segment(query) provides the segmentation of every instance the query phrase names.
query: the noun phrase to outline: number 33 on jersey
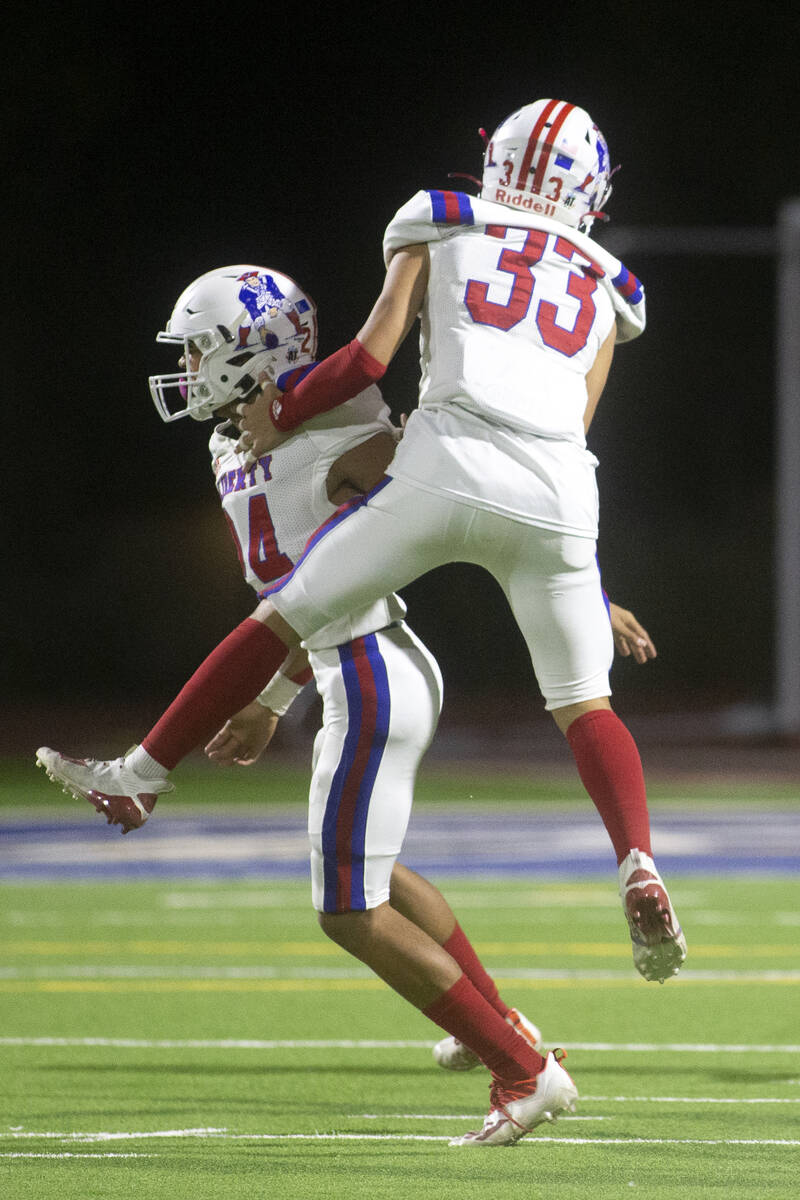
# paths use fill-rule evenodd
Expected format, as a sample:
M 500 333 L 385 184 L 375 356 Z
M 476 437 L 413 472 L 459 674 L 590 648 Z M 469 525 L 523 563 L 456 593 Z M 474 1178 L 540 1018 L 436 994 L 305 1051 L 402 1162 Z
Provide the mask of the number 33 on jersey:
M 541 230 L 529 230 L 520 250 L 505 247 L 500 253 L 496 269 L 511 276 L 511 286 L 506 302 L 489 300 L 490 283 L 469 279 L 465 294 L 465 303 L 470 315 L 475 322 L 508 331 L 526 318 L 533 302 L 535 323 L 544 344 L 570 358 L 585 348 L 597 316 L 597 309 L 594 296 L 598 286 L 598 275 L 595 269 L 564 236 L 549 235 Z M 551 279 L 546 276 L 536 289 L 536 267 L 541 265 L 548 247 L 548 236 L 552 243 L 552 253 L 574 264 L 577 269 L 570 272 L 564 283 L 565 294 L 561 301 L 561 315 L 558 303 L 551 299 L 536 297 L 534 292 L 553 291 Z M 504 226 L 488 225 L 485 230 L 487 236 L 504 240 L 520 232 Z M 564 321 L 567 296 L 579 303 L 571 328 L 558 323 Z
M 585 377 L 616 321 L 616 341 L 630 340 L 644 329 L 644 295 L 638 280 L 617 260 L 586 235 L 546 217 L 456 192 L 422 191 L 401 208 L 387 228 L 383 246 L 387 261 L 394 251 L 412 243 L 427 243 L 430 256 L 428 293 L 422 315 L 421 352 L 423 371 L 420 406 L 456 405 L 527 433 L 583 443 L 583 416 L 586 404 Z

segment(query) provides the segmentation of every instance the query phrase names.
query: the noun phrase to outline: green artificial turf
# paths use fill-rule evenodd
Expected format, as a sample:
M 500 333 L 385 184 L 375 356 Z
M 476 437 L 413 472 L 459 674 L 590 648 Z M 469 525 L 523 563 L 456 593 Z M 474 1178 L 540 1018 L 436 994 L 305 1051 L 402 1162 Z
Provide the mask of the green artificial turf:
M 0 939 L 0 1192 L 9 1199 L 202 1200 L 262 1197 L 375 1199 L 639 1197 L 795 1197 L 800 1179 L 800 1039 L 797 1020 L 799 879 L 671 877 L 671 892 L 689 937 L 690 957 L 681 976 L 660 988 L 636 976 L 613 880 L 438 880 L 505 996 L 539 1024 L 549 1045 L 564 1045 L 581 1098 L 576 1116 L 540 1128 L 512 1149 L 451 1149 L 445 1139 L 479 1124 L 489 1096 L 485 1072 L 445 1073 L 430 1058 L 435 1028 L 319 933 L 304 882 L 148 882 L 13 884 L 4 887 Z

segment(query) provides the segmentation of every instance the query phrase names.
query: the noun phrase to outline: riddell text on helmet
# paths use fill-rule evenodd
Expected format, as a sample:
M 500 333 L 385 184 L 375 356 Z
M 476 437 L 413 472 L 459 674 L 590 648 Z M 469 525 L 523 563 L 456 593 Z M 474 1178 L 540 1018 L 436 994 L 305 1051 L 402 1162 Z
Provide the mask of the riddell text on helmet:
M 544 216 L 555 216 L 557 211 L 555 205 L 534 194 L 524 195 L 515 191 L 511 191 L 498 187 L 495 191 L 494 199 L 496 202 L 526 209 Z

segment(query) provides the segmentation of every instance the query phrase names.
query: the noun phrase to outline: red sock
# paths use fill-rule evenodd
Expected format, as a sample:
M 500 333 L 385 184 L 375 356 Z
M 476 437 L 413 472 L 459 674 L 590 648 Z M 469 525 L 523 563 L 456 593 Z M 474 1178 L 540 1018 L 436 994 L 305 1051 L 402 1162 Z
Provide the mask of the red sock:
M 640 757 L 635 742 L 626 727 L 612 710 L 598 709 L 582 714 L 568 728 L 566 736 L 575 758 L 581 779 L 600 814 L 611 839 L 619 865 L 634 847 L 651 856 L 650 829 L 645 786 Z
M 286 657 L 288 647 L 271 630 L 254 618 L 246 618 L 203 662 L 141 744 L 148 753 L 168 770 L 172 770 L 187 753 L 208 741 L 224 723 L 258 695 Z
M 452 933 L 442 947 L 458 964 L 477 990 L 504 1019 L 511 1009 L 502 1001 L 495 983 L 482 964 L 469 940 L 458 923 Z
M 422 1011 L 432 1021 L 474 1051 L 493 1074 L 503 1080 L 514 1081 L 532 1078 L 542 1070 L 546 1060 L 515 1032 L 481 995 L 466 976 L 462 974 L 453 986 Z

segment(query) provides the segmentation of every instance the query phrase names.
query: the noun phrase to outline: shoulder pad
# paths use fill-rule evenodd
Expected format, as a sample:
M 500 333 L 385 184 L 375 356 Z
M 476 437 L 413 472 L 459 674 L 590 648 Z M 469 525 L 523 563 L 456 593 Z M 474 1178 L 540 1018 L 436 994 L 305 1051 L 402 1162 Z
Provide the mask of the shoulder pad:
M 473 198 L 466 193 L 435 190 L 423 190 L 418 192 L 398 210 L 385 231 L 383 245 L 384 260 L 387 265 L 392 253 L 406 245 L 431 242 L 442 238 L 455 227 L 474 225 Z

